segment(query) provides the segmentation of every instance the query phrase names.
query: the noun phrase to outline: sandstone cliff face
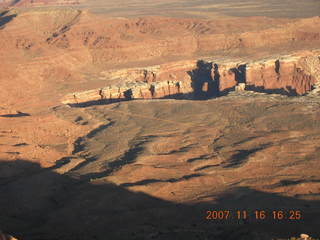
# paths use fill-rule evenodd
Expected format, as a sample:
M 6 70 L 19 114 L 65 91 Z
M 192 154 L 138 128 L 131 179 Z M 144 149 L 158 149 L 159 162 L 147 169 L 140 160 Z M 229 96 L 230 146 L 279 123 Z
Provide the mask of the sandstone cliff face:
M 237 84 L 235 73 L 232 69 L 236 69 L 236 63 L 233 64 L 217 64 L 213 65 L 215 66 L 212 70 L 212 79 L 216 81 L 219 81 L 219 92 L 222 92 L 233 87 Z
M 315 56 L 311 55 L 300 59 L 300 61 L 299 62 L 302 67 L 304 70 L 306 72 L 315 78 L 315 82 L 316 81 L 313 87 L 315 87 L 314 88 L 311 93 L 311 94 L 315 94 L 320 93 L 320 58 L 319 56 Z
M 102 100 L 117 100 L 146 99 L 172 97 L 191 98 L 201 98 L 202 92 L 207 98 L 220 95 L 232 90 L 239 84 L 245 84 L 246 88 L 251 90 L 270 93 L 277 93 L 289 95 L 301 95 L 310 91 L 319 84 L 319 79 L 320 65 L 315 59 L 320 59 L 316 56 L 286 56 L 279 58 L 271 58 L 264 60 L 249 62 L 238 62 L 218 63 L 210 61 L 183 61 L 154 66 L 145 68 L 133 69 L 128 69 L 105 72 L 105 76 L 123 83 L 106 87 L 82 92 L 73 93 L 65 96 L 62 102 L 66 104 L 70 104 L 83 103 Z
M 215 63 L 212 69 L 212 81 L 218 81 L 219 89 L 220 93 L 234 88 L 239 83 L 246 83 L 247 88 L 258 91 L 270 92 L 295 95 L 301 95 L 310 91 L 320 85 L 319 81 L 320 71 L 320 61 L 318 56 L 285 56 L 277 58 L 272 58 L 264 60 L 248 62 L 236 62 L 224 64 Z
M 86 103 L 103 100 L 117 101 L 121 100 L 142 99 L 162 98 L 184 94 L 191 93 L 192 91 L 191 85 L 187 82 L 175 81 L 162 81 L 160 82 L 149 83 L 143 82 L 130 82 L 123 85 L 113 85 L 108 87 L 90 90 L 82 92 L 73 93 L 69 94 L 62 99 L 62 103 L 67 104 L 77 104 Z
M 246 84 L 250 86 L 255 87 L 261 88 L 265 90 L 282 90 L 288 93 L 301 95 L 311 90 L 313 85 L 316 83 L 316 78 L 310 74 L 305 71 L 299 63 L 300 58 L 296 57 L 289 57 L 284 59 L 272 59 L 261 62 L 253 63 L 247 65 L 246 76 Z

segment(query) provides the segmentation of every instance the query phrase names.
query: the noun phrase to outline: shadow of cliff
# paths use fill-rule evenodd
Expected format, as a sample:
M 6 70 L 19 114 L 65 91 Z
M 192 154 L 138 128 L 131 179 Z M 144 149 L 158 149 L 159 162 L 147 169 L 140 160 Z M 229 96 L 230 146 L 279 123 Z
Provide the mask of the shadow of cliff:
M 0 17 L 2 17 L 10 11 L 8 10 L 1 10 L 0 8 Z
M 200 61 L 197 61 L 197 68 L 191 71 L 187 72 L 190 77 L 191 77 L 191 82 L 192 80 L 191 86 L 193 90 L 192 97 L 195 100 L 200 100 L 212 98 L 218 96 L 219 89 L 218 82 L 220 80 L 214 77 L 213 79 L 211 72 L 212 73 L 213 66 L 216 70 L 217 69 L 217 65 L 215 63 L 214 67 L 211 62 L 206 62 L 202 60 L 198 60 Z
M 0 16 L 0 29 L 4 28 L 6 24 L 13 20 L 17 15 L 17 14 L 6 15 L 8 12 L 9 14 L 9 11 L 5 11 L 1 13 Z
M 206 201 L 201 203 L 187 204 L 175 203 L 150 196 L 141 192 L 133 192 L 123 186 L 119 186 L 106 182 L 92 183 L 88 180 L 82 180 L 71 172 L 63 175 L 54 171 L 64 164 L 50 168 L 41 168 L 39 164 L 21 160 L 14 161 L 0 161 L 0 228 L 6 232 L 24 240 L 58 240 L 135 239 L 226 239 L 270 239 L 274 237 L 285 237 L 296 236 L 303 232 L 308 233 L 312 236 L 319 236 L 320 229 L 316 227 L 320 219 L 320 201 L 310 201 L 281 196 L 276 194 L 257 191 L 246 187 L 234 187 L 219 195 L 215 201 Z M 290 220 L 272 220 L 270 216 L 264 220 L 255 220 L 254 210 L 263 210 L 269 213 L 273 210 L 282 210 L 289 214 L 290 210 L 301 211 L 302 219 Z M 206 219 L 209 214 L 208 211 L 225 210 L 231 211 L 228 220 Z M 240 220 L 236 219 L 236 210 L 247 211 L 250 218 Z M 138 182 L 139 186 L 151 184 L 148 182 Z M 211 197 L 209 192 L 206 197 Z
M 18 110 L 16 114 L 6 114 L 0 115 L 0 117 L 5 117 L 9 118 L 20 117 L 31 116 L 30 114 L 21 112 L 19 111 Z
M 238 83 L 236 84 L 242 83 L 246 83 L 246 70 L 247 66 L 246 64 L 242 64 L 237 67 L 230 69 L 230 71 L 234 73 L 236 82 Z
M 262 86 L 247 85 L 246 88 L 246 90 L 248 90 L 261 93 L 271 94 L 275 94 L 287 96 L 291 97 L 295 96 L 299 96 L 299 95 L 296 90 L 291 87 L 292 86 L 287 86 L 286 88 L 282 88 L 266 89 Z
M 100 105 L 106 105 L 121 102 L 133 100 L 136 100 L 131 98 L 129 99 L 104 99 L 92 101 L 84 102 L 82 103 L 68 104 L 70 107 L 78 108 L 81 108 Z

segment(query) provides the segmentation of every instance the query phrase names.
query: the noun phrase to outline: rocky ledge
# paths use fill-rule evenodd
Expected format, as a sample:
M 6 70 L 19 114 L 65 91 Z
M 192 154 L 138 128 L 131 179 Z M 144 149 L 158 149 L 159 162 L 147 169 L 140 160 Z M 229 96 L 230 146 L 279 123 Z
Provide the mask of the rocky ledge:
M 71 93 L 67 95 L 62 99 L 62 103 L 67 104 L 80 104 L 102 100 L 106 101 L 139 99 L 170 98 L 204 99 L 224 95 L 234 90 L 248 90 L 265 93 L 276 93 L 291 96 L 309 93 L 315 94 L 319 93 L 320 85 L 320 59 L 318 54 L 308 54 L 306 55 L 291 55 L 279 57 L 272 57 L 256 61 L 218 61 L 210 60 L 184 61 L 137 69 L 129 69 L 103 72 L 106 79 L 117 79 L 123 84 L 112 85 L 87 91 Z

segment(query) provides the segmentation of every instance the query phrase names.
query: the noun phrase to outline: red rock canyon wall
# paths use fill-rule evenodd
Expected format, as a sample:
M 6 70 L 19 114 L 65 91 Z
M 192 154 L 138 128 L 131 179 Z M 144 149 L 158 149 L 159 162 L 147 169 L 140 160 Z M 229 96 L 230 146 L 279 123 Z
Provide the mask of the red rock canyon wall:
M 197 67 L 197 61 L 183 61 L 173 63 L 160 65 L 142 69 L 131 69 L 105 72 L 107 75 L 114 78 L 118 78 L 122 81 L 126 81 L 124 84 L 114 85 L 82 92 L 78 92 L 69 94 L 62 99 L 62 103 L 69 104 L 85 103 L 87 102 L 103 100 L 120 100 L 161 98 L 180 95 L 191 97 L 195 90 L 194 85 L 195 78 L 191 76 L 190 72 Z M 317 77 L 312 75 L 306 67 L 307 57 L 286 56 L 286 57 L 243 63 L 232 62 L 219 64 L 220 63 L 208 62 L 212 65 L 210 81 L 215 82 L 218 87 L 218 94 L 224 91 L 233 89 L 239 83 L 244 82 L 248 88 L 263 90 L 280 90 L 287 94 L 294 93 L 300 95 L 312 90 L 312 88 L 318 82 Z M 209 82 L 204 81 L 202 85 L 202 91 L 214 91 L 208 87 Z M 312 67 L 320 69 L 320 65 Z M 208 94 L 217 95 L 214 92 Z

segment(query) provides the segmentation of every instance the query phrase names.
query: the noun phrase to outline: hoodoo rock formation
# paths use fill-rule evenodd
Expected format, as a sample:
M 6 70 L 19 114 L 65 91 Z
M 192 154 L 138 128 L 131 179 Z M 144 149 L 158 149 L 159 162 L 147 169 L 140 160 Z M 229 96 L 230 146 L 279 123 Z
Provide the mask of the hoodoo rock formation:
M 278 58 L 270 58 L 265 60 L 236 63 L 238 62 L 219 63 L 212 61 L 201 61 L 179 62 L 150 67 L 145 69 L 134 69 L 111 71 L 105 74 L 114 78 L 118 78 L 125 83 L 86 91 L 73 93 L 67 95 L 61 100 L 65 104 L 75 104 L 103 100 L 121 100 L 144 99 L 174 97 L 185 98 L 199 98 L 201 93 L 206 93 L 206 96 L 218 96 L 234 89 L 237 85 L 244 89 L 244 85 L 248 89 L 270 93 L 279 93 L 289 95 L 302 95 L 318 87 L 319 81 L 318 73 L 320 66 L 314 59 L 318 59 L 318 56 L 310 56 L 285 56 Z

